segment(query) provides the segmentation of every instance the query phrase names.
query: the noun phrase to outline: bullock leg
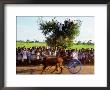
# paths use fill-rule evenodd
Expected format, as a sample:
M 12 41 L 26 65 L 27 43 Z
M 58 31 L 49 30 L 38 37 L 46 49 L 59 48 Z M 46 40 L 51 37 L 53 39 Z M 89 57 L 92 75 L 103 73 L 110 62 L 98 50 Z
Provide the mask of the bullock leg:
M 46 67 L 46 65 L 44 65 L 42 70 L 41 73 L 41 74 L 45 71 Z
M 45 60 L 43 63 L 43 68 L 41 72 L 41 74 L 44 72 L 47 66 L 47 64 Z
M 59 66 L 61 70 L 60 74 L 61 72 L 62 74 L 63 66 L 62 61 L 61 63 L 60 61 Z
M 58 67 L 59 66 L 55 65 L 55 68 L 50 68 L 51 72 L 49 73 L 52 73 L 56 71 Z M 51 67 L 52 67 L 52 66 L 51 65 Z M 51 70 L 52 69 L 54 70 Z
M 56 71 L 59 73 L 56 74 L 61 74 L 62 73 L 62 69 L 61 65 L 63 64 L 57 63 L 56 67 Z M 59 71 L 59 69 L 60 69 L 60 70 Z

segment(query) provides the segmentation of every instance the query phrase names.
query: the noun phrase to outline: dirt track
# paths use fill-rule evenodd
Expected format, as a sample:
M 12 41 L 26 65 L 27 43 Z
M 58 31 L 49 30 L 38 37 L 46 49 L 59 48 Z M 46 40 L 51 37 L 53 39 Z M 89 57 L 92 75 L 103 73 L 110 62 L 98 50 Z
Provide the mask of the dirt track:
M 24 66 L 20 67 L 22 66 L 16 67 L 16 73 L 19 74 L 41 74 L 42 69 L 42 65 L 38 66 Z M 84 65 L 86 66 L 82 66 L 82 68 L 80 72 L 76 74 L 94 74 L 94 66 L 92 65 Z M 56 67 L 53 66 L 50 70 L 50 71 L 47 69 L 49 68 L 47 68 L 45 73 L 48 74 L 55 74 L 59 72 L 60 70 L 61 69 L 57 69 L 59 70 L 52 73 L 49 72 L 54 69 Z M 60 74 L 71 74 L 68 70 L 67 68 L 63 67 L 62 73 Z

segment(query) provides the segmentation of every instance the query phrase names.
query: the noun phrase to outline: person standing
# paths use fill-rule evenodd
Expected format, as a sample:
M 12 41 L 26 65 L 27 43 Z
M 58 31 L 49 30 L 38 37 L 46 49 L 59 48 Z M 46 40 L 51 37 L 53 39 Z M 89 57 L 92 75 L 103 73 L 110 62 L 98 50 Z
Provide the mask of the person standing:
M 31 63 L 31 52 L 30 47 L 27 52 L 27 58 L 29 63 Z
M 17 61 L 16 59 L 17 63 L 16 61 L 17 65 L 21 65 L 22 63 L 22 54 L 21 49 L 18 49 L 17 54 Z
M 26 65 L 27 61 L 27 51 L 25 47 L 22 53 L 23 57 L 23 61 Z

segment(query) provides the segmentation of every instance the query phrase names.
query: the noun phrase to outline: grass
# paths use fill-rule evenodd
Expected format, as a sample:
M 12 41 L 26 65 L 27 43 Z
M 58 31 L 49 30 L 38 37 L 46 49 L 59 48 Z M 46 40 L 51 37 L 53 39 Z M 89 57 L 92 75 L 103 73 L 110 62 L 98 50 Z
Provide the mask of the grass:
M 20 42 L 17 42 L 16 45 L 16 47 L 22 47 L 26 46 L 24 47 L 29 48 L 35 46 L 39 47 L 40 46 L 46 46 L 46 43 L 45 42 L 33 43 Z
M 26 46 L 24 47 L 29 48 L 35 46 L 37 47 L 42 46 L 46 46 L 46 43 L 44 42 L 32 43 L 21 42 L 17 42 L 16 45 L 16 47 L 22 47 Z M 74 45 L 71 47 L 69 48 L 73 49 L 77 49 L 76 48 L 78 49 L 85 48 L 94 48 L 94 45 L 84 45 L 80 44 L 82 45 Z
M 73 49 L 77 49 L 75 48 L 79 49 L 84 48 L 84 49 L 89 48 L 94 48 L 94 45 L 73 45 L 73 46 L 69 48 Z

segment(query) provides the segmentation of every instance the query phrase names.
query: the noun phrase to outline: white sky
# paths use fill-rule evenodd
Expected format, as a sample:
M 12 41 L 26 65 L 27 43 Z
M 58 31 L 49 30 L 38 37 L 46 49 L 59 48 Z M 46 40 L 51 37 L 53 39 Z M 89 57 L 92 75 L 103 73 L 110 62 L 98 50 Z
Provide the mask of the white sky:
M 17 22 L 16 20 L 17 30 L 17 40 L 34 40 L 43 41 L 45 40 L 45 36 L 43 35 L 41 30 L 39 30 L 39 25 L 38 23 L 40 19 L 40 17 L 36 16 L 17 16 L 16 18 Z M 46 21 L 52 20 L 54 17 L 56 17 L 56 20 L 60 22 L 64 22 L 65 18 L 66 19 L 76 20 L 74 19 L 81 20 L 82 22 L 82 24 L 80 28 L 80 33 L 78 37 L 77 36 L 75 40 L 78 41 L 85 41 L 92 40 L 94 42 L 95 39 L 94 38 L 95 35 L 94 30 L 94 17 L 92 16 L 72 16 L 74 17 L 70 16 L 64 16 L 66 17 L 62 16 L 51 16 L 52 17 L 48 16 L 46 16 L 44 17 L 43 15 L 42 19 Z

